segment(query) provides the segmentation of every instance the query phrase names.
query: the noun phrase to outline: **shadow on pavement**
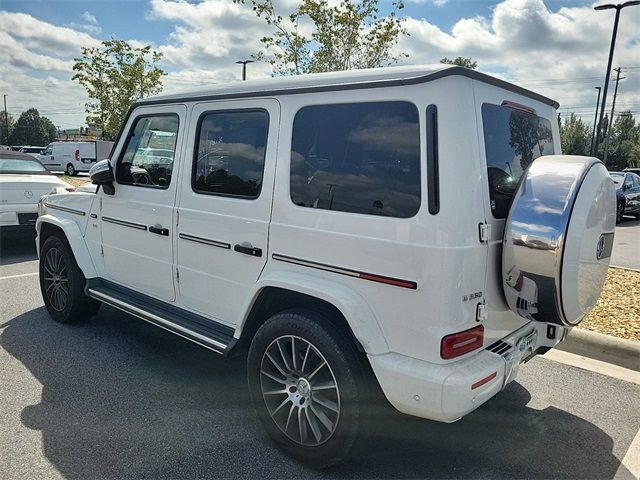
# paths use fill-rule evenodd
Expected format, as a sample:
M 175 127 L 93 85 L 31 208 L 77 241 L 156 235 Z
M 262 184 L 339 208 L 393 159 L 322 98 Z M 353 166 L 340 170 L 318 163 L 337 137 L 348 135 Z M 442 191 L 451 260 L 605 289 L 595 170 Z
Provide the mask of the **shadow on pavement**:
M 618 224 L 616 224 L 616 228 L 624 228 L 635 227 L 640 225 L 640 219 L 636 219 L 632 217 L 625 216 L 624 218 L 623 216 L 622 222 Z
M 421 420 L 389 411 L 366 430 L 363 452 L 344 466 L 321 472 L 307 470 L 282 455 L 265 437 L 248 402 L 243 359 L 226 359 L 104 305 L 97 317 L 83 325 L 65 326 L 50 321 L 43 307 L 9 320 L 0 338 L 1 346 L 28 368 L 42 385 L 41 403 L 24 408 L 20 417 L 25 426 L 42 432 L 44 455 L 65 477 L 192 478 L 196 477 L 307 478 L 458 478 L 463 477 L 612 478 L 620 463 L 612 454 L 613 440 L 595 425 L 559 409 L 536 410 L 526 406 L 530 399 L 529 392 L 516 382 L 484 407 L 454 424 L 447 425 Z
M 37 260 L 36 246 L 35 243 L 36 234 L 35 227 L 32 231 L 0 232 L 0 265 L 10 265 L 28 261 Z

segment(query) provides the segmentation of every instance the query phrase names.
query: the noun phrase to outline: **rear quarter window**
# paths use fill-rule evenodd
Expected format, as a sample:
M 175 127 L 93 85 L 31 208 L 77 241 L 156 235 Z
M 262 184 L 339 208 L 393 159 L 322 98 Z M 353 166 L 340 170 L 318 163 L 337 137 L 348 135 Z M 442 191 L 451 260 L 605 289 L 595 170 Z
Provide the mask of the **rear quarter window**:
M 381 216 L 405 218 L 414 216 L 419 210 L 421 193 L 420 168 L 419 114 L 416 106 L 411 102 L 385 102 L 323 105 L 303 107 L 297 113 L 294 120 L 291 153 L 290 189 L 291 200 L 297 205 L 304 207 Z
M 492 214 L 496 218 L 507 218 L 512 199 L 521 176 L 528 166 L 539 156 L 554 154 L 552 130 L 550 121 L 532 113 L 505 106 L 490 104 L 482 104 L 482 110 L 483 130 L 484 136 L 491 207 Z

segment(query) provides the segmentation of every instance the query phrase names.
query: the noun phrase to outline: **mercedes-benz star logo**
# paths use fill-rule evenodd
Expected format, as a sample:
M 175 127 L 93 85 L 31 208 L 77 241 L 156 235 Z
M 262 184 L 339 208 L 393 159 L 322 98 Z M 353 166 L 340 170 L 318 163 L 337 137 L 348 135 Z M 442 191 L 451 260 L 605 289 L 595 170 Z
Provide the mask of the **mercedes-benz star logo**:
M 598 241 L 596 249 L 596 258 L 599 260 L 602 256 L 604 252 L 605 246 L 605 240 L 604 235 L 601 235 Z
M 33 197 L 33 192 L 29 190 L 25 190 L 24 192 L 24 196 L 29 199 Z

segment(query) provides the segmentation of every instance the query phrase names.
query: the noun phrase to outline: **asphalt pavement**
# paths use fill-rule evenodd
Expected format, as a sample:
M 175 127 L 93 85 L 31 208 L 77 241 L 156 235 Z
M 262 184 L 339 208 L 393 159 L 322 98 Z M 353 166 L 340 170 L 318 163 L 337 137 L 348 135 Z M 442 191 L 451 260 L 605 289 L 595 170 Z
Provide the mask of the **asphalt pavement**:
M 389 409 L 366 428 L 361 453 L 343 466 L 325 471 L 308 470 L 281 454 L 264 434 L 248 402 L 243 360 L 225 358 L 104 305 L 97 316 L 85 323 L 69 326 L 50 321 L 39 296 L 36 255 L 30 241 L 5 240 L 0 250 L 0 478 L 354 478 L 633 478 L 622 462 L 640 428 L 640 385 L 537 357 L 521 368 L 519 376 L 503 393 L 460 421 L 449 425 L 404 416 Z
M 636 220 L 629 217 L 624 217 L 622 222 L 616 226 L 614 238 L 614 243 L 611 260 L 611 265 L 640 270 L 640 220 Z

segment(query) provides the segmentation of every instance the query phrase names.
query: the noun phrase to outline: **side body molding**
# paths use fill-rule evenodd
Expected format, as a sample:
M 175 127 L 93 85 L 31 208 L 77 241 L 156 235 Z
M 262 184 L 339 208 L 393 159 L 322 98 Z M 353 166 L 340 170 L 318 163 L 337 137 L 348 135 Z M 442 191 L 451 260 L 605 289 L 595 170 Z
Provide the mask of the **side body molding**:
M 46 214 L 39 217 L 36 223 L 37 239 L 36 244 L 38 256 L 40 255 L 39 249 L 40 247 L 40 239 L 42 224 L 47 223 L 59 227 L 64 233 L 70 245 L 78 265 L 87 279 L 98 277 L 97 273 L 84 238 L 77 223 L 69 219 L 57 217 L 49 214 Z
M 350 288 L 337 282 L 331 282 L 318 276 L 303 274 L 296 272 L 271 270 L 264 273 L 255 284 L 244 308 L 244 317 L 236 329 L 234 337 L 239 339 L 252 308 L 262 290 L 268 287 L 280 288 L 312 296 L 330 303 L 340 311 L 347 321 L 355 337 L 362 345 L 366 353 L 372 355 L 385 353 L 389 352 L 388 344 L 375 314 L 370 306 L 362 296 Z

